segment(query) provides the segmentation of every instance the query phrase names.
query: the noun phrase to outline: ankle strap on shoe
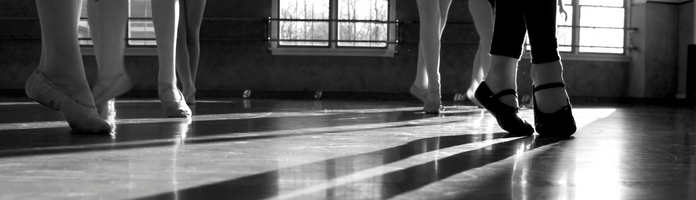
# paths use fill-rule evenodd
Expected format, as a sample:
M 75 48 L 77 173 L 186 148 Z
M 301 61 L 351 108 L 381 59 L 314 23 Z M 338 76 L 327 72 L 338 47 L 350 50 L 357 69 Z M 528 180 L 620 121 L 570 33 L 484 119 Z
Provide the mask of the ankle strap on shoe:
M 501 91 L 498 93 L 491 96 L 491 99 L 496 99 L 505 95 L 515 95 L 513 96 L 517 97 L 517 92 L 513 89 L 508 89 Z
M 562 82 L 558 82 L 554 83 L 551 83 L 538 86 L 535 86 L 533 90 L 535 92 L 547 89 L 556 88 L 564 88 L 565 86 L 566 85 Z

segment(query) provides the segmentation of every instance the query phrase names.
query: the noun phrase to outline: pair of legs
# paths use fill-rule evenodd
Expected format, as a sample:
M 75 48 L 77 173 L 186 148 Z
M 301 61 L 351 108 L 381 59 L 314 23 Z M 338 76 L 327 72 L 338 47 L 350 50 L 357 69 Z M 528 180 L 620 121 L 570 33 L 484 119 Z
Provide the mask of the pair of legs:
M 200 52 L 199 37 L 199 32 L 206 1 L 182 0 L 177 1 L 171 0 L 154 0 L 153 5 L 153 19 L 156 31 L 158 46 L 160 67 L 158 77 L 160 83 L 159 92 L 163 107 L 168 116 L 179 117 L 191 115 L 189 108 L 181 103 L 182 99 L 189 104 L 195 104 L 195 79 Z M 99 108 L 105 106 L 107 101 L 126 92 L 132 87 L 130 79 L 124 69 L 123 57 L 128 7 L 127 1 L 117 0 L 89 0 L 88 9 L 90 26 L 92 33 L 99 70 L 97 82 L 93 88 L 95 100 Z M 178 72 L 183 88 L 182 96 L 176 86 L 176 72 Z
M 158 47 L 160 70 L 158 78 L 160 83 L 160 94 L 163 101 L 178 100 L 176 86 L 177 82 L 176 73 L 178 72 L 179 78 L 181 79 L 185 101 L 190 104 L 195 103 L 195 79 L 197 71 L 200 52 L 199 37 L 200 29 L 206 0 L 152 0 L 152 12 Z
M 556 28 L 556 0 L 529 0 L 525 1 L 513 0 L 497 0 L 496 7 L 495 31 L 491 47 L 492 60 L 490 68 L 485 80 L 492 92 L 496 93 L 505 89 L 512 89 L 517 90 L 516 78 L 517 72 L 517 64 L 521 55 L 525 36 L 528 31 L 532 54 L 532 60 L 531 75 L 534 85 L 538 86 L 550 83 L 563 82 L 563 69 L 557 49 Z M 553 88 L 535 93 L 536 100 L 542 112 L 551 113 L 566 105 L 566 99 L 567 95 L 564 88 Z M 512 95 L 501 96 L 501 102 L 511 106 L 518 106 L 517 98 Z
M 176 47 L 176 69 L 180 79 L 183 91 L 182 91 L 188 104 L 195 104 L 195 94 L 196 92 L 195 83 L 200 54 L 200 30 L 206 3 L 206 0 L 180 0 L 180 15 Z
M 492 53 L 491 66 L 484 82 L 480 84 L 475 93 L 475 97 L 496 119 L 501 127 L 513 134 L 530 135 L 536 131 L 539 135 L 554 136 L 570 136 L 576 131 L 576 127 L 571 108 L 566 92 L 562 74 L 563 70 L 557 49 L 556 28 L 556 0 L 497 0 L 494 30 L 490 53 Z M 517 65 L 523 49 L 524 39 L 528 32 L 532 53 L 532 65 L 531 76 L 534 86 L 534 108 L 535 128 L 518 116 L 517 87 L 516 81 Z
M 493 5 L 487 0 L 469 0 L 469 10 L 472 16 L 475 27 L 480 39 L 478 48 L 474 60 L 470 84 L 466 92 L 467 98 L 477 103 L 473 97 L 473 93 L 485 76 L 490 68 L 491 56 L 488 54 L 493 35 L 494 15 Z
M 441 108 L 440 104 L 441 90 L 439 69 L 440 61 L 440 40 L 446 23 L 448 11 L 451 4 L 452 0 L 417 0 L 420 20 L 420 37 L 417 72 L 415 80 L 410 93 L 415 96 L 425 103 L 424 112 L 438 112 Z

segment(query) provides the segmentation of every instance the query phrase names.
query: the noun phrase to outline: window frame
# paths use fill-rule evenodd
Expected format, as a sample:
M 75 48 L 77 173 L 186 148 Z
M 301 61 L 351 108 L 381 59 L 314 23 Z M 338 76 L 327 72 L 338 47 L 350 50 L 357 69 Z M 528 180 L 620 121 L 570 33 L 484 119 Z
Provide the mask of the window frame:
M 565 0 L 571 2 L 569 3 L 564 2 L 564 5 L 572 5 L 572 33 L 571 52 L 559 52 L 561 56 L 562 60 L 596 61 L 623 62 L 630 62 L 631 58 L 630 59 L 631 52 L 634 48 L 631 44 L 631 33 L 636 29 L 630 27 L 631 11 L 630 0 L 623 0 L 624 16 L 624 46 L 623 44 L 624 54 L 604 53 L 580 52 L 579 48 L 580 40 L 580 29 L 584 26 L 580 26 L 581 15 L 580 10 L 580 4 L 579 0 Z M 525 48 L 522 57 L 522 59 L 531 59 L 531 52 Z M 525 47 L 529 44 L 525 40 Z
M 357 56 L 380 57 L 393 57 L 397 52 L 395 43 L 387 43 L 385 47 L 363 47 L 339 46 L 337 41 L 338 39 L 338 21 L 333 21 L 329 22 L 329 40 L 334 40 L 329 42 L 329 46 L 294 46 L 280 45 L 278 41 L 271 41 L 279 37 L 279 21 L 270 19 L 278 19 L 280 11 L 279 0 L 272 0 L 272 6 L 271 11 L 272 15 L 269 19 L 269 33 L 268 37 L 270 44 L 270 50 L 273 55 L 309 56 Z M 338 0 L 329 0 L 329 20 L 338 20 Z M 387 40 L 392 40 L 398 43 L 397 34 L 397 23 L 388 23 Z M 388 0 L 388 21 L 396 21 L 396 0 Z

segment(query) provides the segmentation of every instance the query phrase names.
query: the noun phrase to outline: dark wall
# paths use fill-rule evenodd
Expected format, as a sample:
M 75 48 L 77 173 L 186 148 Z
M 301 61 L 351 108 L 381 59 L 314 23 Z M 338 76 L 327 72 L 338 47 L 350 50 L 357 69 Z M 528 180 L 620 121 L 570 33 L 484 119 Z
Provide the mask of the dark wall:
M 197 86 L 198 90 L 219 90 L 316 91 L 407 93 L 415 75 L 418 40 L 418 14 L 415 0 L 397 0 L 397 19 L 405 23 L 401 27 L 404 43 L 397 46 L 398 54 L 393 57 L 296 56 L 273 56 L 268 50 L 269 44 L 263 41 L 265 24 L 261 19 L 271 16 L 271 0 L 230 0 L 220 1 L 210 0 L 207 6 L 201 33 L 201 56 Z M 18 0 L 2 0 L 0 4 L 0 45 L 0 89 L 22 89 L 25 80 L 38 64 L 40 53 L 40 30 L 34 1 Z M 451 94 L 464 92 L 470 80 L 472 63 L 477 47 L 478 37 L 468 10 L 468 0 L 454 0 L 450 12 L 447 26 L 443 34 L 441 62 L 442 86 L 443 93 Z M 564 61 L 569 94 L 575 96 L 616 97 L 628 96 L 626 91 L 630 64 L 625 62 Z M 157 86 L 157 60 L 155 56 L 127 56 L 125 66 L 135 81 L 135 89 L 155 90 Z M 529 77 L 529 60 L 522 60 L 519 73 L 520 93 L 531 93 L 531 81 Z M 94 56 L 84 56 L 86 71 L 90 80 L 94 79 L 96 64 Z

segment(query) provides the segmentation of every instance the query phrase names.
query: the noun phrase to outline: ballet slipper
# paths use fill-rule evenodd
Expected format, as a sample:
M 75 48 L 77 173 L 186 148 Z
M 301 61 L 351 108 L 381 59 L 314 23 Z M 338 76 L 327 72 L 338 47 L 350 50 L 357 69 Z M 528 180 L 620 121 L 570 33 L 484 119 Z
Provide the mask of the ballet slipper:
M 444 107 L 441 104 L 440 98 L 441 98 L 439 93 L 431 93 L 429 90 L 427 96 L 426 94 L 426 99 L 424 107 L 424 112 L 427 114 L 438 114 L 442 111 L 444 111 Z
M 534 128 L 526 121 L 519 116 L 519 107 L 507 105 L 500 101 L 500 97 L 512 95 L 517 99 L 517 92 L 513 89 L 506 89 L 497 93 L 493 93 L 484 80 L 478 87 L 474 94 L 476 99 L 480 102 L 485 109 L 495 117 L 500 127 L 514 135 L 527 136 L 534 134 Z
M 186 90 L 182 92 L 183 95 L 187 105 L 195 105 L 195 98 L 196 90 L 193 86 L 191 89 Z M 189 92 L 186 92 L 187 91 Z
M 25 86 L 25 91 L 28 97 L 37 102 L 47 107 L 60 112 L 66 120 L 75 133 L 100 134 L 107 134 L 111 132 L 111 126 L 98 115 L 91 92 L 86 81 L 71 85 L 66 84 L 59 86 L 52 81 L 41 71 L 36 70 L 29 78 Z
M 537 106 L 536 98 L 533 99 L 535 124 L 536 131 L 541 136 L 568 137 L 572 135 L 576 132 L 577 128 L 572 111 L 572 107 L 567 96 L 566 97 L 567 105 L 564 106 L 552 113 L 545 113 L 539 110 L 539 106 Z M 557 82 L 537 86 L 533 86 L 533 94 L 535 95 L 538 91 L 555 88 L 563 88 L 565 91 L 565 84 L 562 82 Z
M 121 74 L 112 76 L 107 76 L 99 77 L 93 87 L 92 90 L 96 106 L 99 113 L 103 113 L 102 111 L 106 109 L 108 105 L 108 101 L 125 93 L 131 89 L 133 85 L 131 79 L 125 72 Z
M 410 88 L 410 94 L 420 100 L 425 103 L 426 101 L 426 94 L 424 94 L 414 85 L 416 84 L 412 84 L 412 86 Z
M 176 88 L 172 84 L 159 82 L 159 97 L 162 106 L 168 118 L 169 117 L 190 117 L 192 112 L 186 103 L 183 94 Z M 162 97 L 165 92 L 176 92 L 172 95 L 177 96 L 174 100 L 167 100 Z

